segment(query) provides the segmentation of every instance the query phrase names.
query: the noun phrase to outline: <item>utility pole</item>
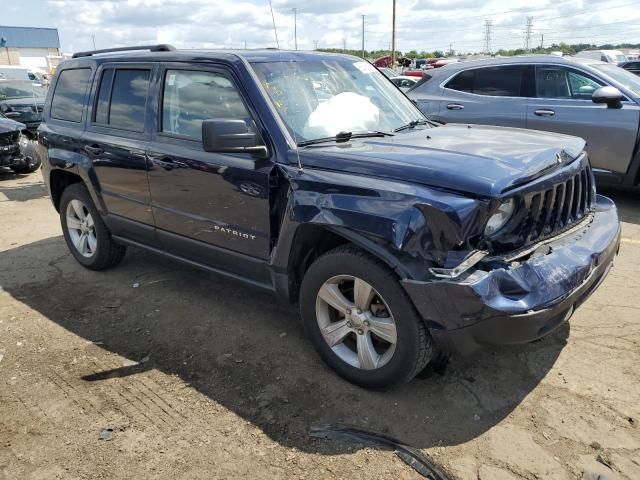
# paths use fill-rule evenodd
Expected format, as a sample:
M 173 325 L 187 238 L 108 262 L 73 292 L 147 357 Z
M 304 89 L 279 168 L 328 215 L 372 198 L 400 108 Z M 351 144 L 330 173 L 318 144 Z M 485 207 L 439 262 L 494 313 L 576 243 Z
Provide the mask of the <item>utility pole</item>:
M 295 8 L 292 8 L 294 15 L 294 38 L 295 50 L 298 50 L 297 41 L 297 8 L 293 7 Z
M 450 42 L 449 56 L 453 56 L 452 42 L 451 44 Z
M 491 36 L 492 20 L 485 20 L 485 28 L 484 49 L 485 53 L 490 55 L 491 53 Z
M 395 70 L 395 64 L 396 36 L 396 0 L 393 0 L 392 24 L 392 36 L 391 53 L 391 57 L 392 63 L 391 68 Z
M 365 56 L 365 16 L 363 13 L 362 18 L 362 57 L 364 60 Z
M 346 53 L 346 39 L 344 36 L 342 40 L 343 42 L 343 53 Z
M 542 32 L 541 36 L 541 40 L 540 47 L 542 50 L 544 47 L 544 34 Z
M 317 50 L 318 48 L 318 40 L 313 40 L 314 44 L 314 50 Z
M 246 51 L 247 47 L 247 42 L 248 41 L 244 40 L 244 48 Z
M 530 52 L 530 45 L 532 30 L 533 22 L 533 18 L 534 17 L 531 16 L 527 17 L 526 31 L 525 34 L 525 52 L 528 53 Z
M 95 37 L 95 35 L 93 34 L 91 35 L 92 39 L 93 45 L 94 50 L 96 50 Z

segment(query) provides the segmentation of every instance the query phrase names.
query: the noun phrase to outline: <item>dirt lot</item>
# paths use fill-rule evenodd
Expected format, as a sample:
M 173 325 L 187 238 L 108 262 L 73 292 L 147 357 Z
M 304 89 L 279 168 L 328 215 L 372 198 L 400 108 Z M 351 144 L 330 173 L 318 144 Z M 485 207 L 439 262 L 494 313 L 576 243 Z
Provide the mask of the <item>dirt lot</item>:
M 3 172 L 0 179 L 0 479 L 168 478 L 179 479 L 248 478 L 421 478 L 389 451 L 308 438 L 309 426 L 330 423 L 347 423 L 392 435 L 424 451 L 457 480 L 566 479 L 591 478 L 605 472 L 607 479 L 640 479 L 640 197 L 630 194 L 614 193 L 624 225 L 621 253 L 607 281 L 565 327 L 535 344 L 487 351 L 470 360 L 453 359 L 444 375 L 417 380 L 393 392 L 368 392 L 342 381 L 322 364 L 303 336 L 295 308 L 279 305 L 266 293 L 135 250 L 114 270 L 98 273 L 82 269 L 67 252 L 57 218 L 38 173 L 23 177 Z M 98 439 L 105 427 L 113 428 L 111 441 Z

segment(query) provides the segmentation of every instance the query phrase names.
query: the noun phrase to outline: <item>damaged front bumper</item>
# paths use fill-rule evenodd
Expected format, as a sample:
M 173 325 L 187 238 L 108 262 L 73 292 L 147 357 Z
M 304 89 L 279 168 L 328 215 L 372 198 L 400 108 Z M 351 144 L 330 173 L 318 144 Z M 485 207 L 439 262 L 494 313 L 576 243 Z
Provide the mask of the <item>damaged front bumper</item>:
M 425 320 L 433 337 L 443 349 L 468 355 L 486 345 L 526 343 L 545 336 L 569 318 L 575 309 L 595 290 L 611 268 L 620 243 L 620 226 L 615 205 L 607 197 L 597 196 L 593 220 L 582 228 L 547 244 L 548 253 L 534 256 L 510 267 L 484 271 L 481 262 L 479 268 L 465 276 L 454 280 L 436 280 L 427 282 L 403 280 L 402 284 L 419 312 Z

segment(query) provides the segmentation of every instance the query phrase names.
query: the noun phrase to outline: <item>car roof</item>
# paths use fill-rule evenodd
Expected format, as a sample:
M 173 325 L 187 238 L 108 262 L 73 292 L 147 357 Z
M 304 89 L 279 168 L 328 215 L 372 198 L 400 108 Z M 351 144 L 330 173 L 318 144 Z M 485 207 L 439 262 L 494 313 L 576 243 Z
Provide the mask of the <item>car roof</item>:
M 129 61 L 176 62 L 193 62 L 219 60 L 231 62 L 239 59 L 243 59 L 251 63 L 256 63 L 285 61 L 289 62 L 302 61 L 312 61 L 335 60 L 339 59 L 362 60 L 357 57 L 341 54 L 311 51 L 298 51 L 271 49 L 237 50 L 183 49 L 185 50 L 155 51 L 131 51 L 109 52 L 85 55 L 92 52 L 86 52 L 70 61 L 78 61 L 89 60 L 101 63 L 111 61 L 125 62 Z
M 472 60 L 466 60 L 454 63 L 450 63 L 440 68 L 428 71 L 434 76 L 450 75 L 451 73 L 476 67 L 516 64 L 527 64 L 540 63 L 564 65 L 582 65 L 605 64 L 606 62 L 589 58 L 568 56 L 562 57 L 554 55 L 520 55 L 522 56 L 499 57 L 495 57 Z

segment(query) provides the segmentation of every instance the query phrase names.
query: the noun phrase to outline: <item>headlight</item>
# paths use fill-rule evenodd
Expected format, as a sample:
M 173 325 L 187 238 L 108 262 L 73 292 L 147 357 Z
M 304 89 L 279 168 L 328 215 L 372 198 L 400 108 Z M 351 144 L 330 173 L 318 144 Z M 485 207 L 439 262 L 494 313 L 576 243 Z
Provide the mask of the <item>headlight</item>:
M 514 203 L 513 199 L 508 199 L 502 203 L 498 209 L 498 211 L 491 216 L 488 221 L 484 232 L 485 236 L 489 236 L 494 234 L 504 226 L 511 217 L 514 211 Z
M 32 107 L 28 106 L 17 106 L 13 107 L 10 107 L 9 111 L 24 113 L 32 113 L 33 111 Z

